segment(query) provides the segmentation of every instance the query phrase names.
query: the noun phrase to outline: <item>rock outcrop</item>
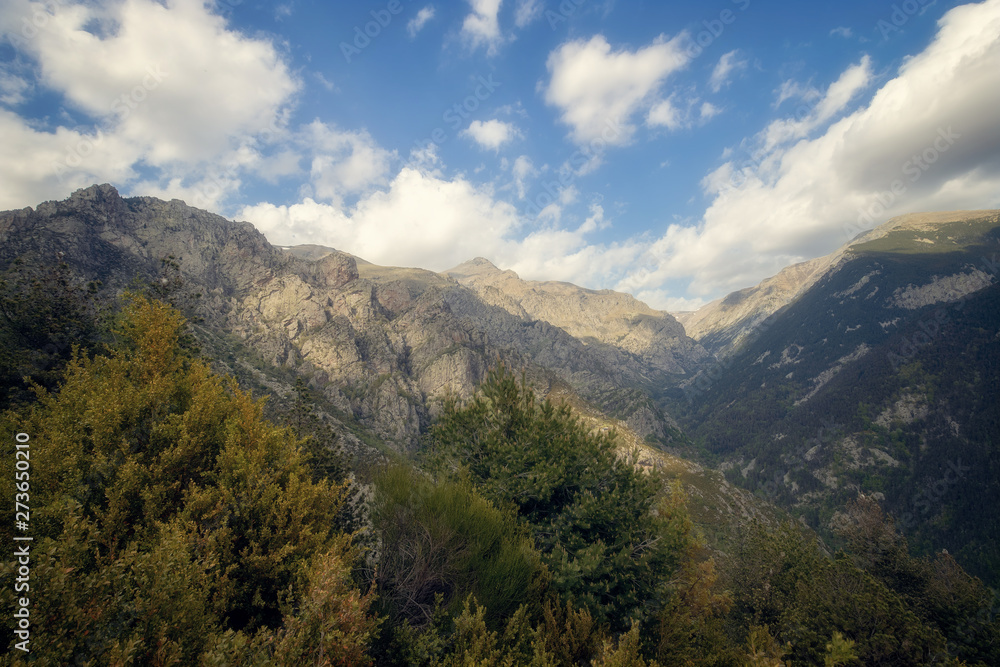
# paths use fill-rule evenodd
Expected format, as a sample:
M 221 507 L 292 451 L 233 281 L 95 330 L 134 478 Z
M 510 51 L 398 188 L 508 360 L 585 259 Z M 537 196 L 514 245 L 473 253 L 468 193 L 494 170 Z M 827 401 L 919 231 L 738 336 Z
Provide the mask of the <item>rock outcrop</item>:
M 0 270 L 18 257 L 41 262 L 65 261 L 84 280 L 99 280 L 113 292 L 161 280 L 171 266 L 191 301 L 189 314 L 200 321 L 195 330 L 211 350 L 243 348 L 261 363 L 254 369 L 244 355 L 234 355 L 232 372 L 245 375 L 281 394 L 289 385 L 276 371 L 308 378 L 342 420 L 356 422 L 393 448 L 412 448 L 445 395 L 468 396 L 497 358 L 526 369 L 541 391 L 554 382 L 565 382 L 589 401 L 628 423 L 641 435 L 667 441 L 675 425 L 641 390 L 674 374 L 685 374 L 705 353 L 669 315 L 652 310 L 627 295 L 590 291 L 563 284 L 526 284 L 514 278 L 491 287 L 484 272 L 476 282 L 416 269 L 379 267 L 334 249 L 315 246 L 275 248 L 251 225 L 192 208 L 177 200 L 167 202 L 147 197 L 122 198 L 111 185 L 81 189 L 66 200 L 0 214 Z

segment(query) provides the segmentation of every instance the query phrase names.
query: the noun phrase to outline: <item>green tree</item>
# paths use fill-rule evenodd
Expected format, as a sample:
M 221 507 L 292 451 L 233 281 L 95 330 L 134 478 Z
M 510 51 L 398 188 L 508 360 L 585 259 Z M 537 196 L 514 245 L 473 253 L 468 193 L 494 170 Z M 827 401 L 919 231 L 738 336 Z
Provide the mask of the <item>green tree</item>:
M 299 651 L 319 633 L 332 646 L 365 646 L 378 623 L 367 613 L 372 597 L 359 594 L 344 577 L 354 557 L 348 538 L 332 529 L 332 520 L 343 501 L 344 487 L 325 480 L 314 482 L 299 440 L 291 430 L 274 426 L 262 418 L 263 406 L 181 347 L 184 319 L 169 306 L 138 296 L 128 297 L 113 328 L 115 342 L 108 354 L 91 358 L 74 355 L 56 392 L 38 388 L 36 403 L 0 417 L 0 437 L 8 450 L 0 469 L 5 478 L 12 479 L 14 433 L 30 435 L 32 530 L 32 659 L 40 664 L 195 664 L 201 655 L 225 662 L 274 661 L 275 646 Z M 6 608 L 13 608 L 12 589 L 4 586 L 0 599 Z
M 997 597 L 977 578 L 971 576 L 946 552 L 940 552 L 932 557 L 917 558 L 910 555 L 906 538 L 898 532 L 893 521 L 872 497 L 861 496 L 848 503 L 845 519 L 837 532 L 844 539 L 853 562 L 898 594 L 915 613 L 947 638 L 950 652 L 958 658 L 973 664 L 1000 664 L 1000 623 L 989 615 Z
M 847 640 L 855 642 L 854 651 L 862 664 L 924 665 L 935 654 L 946 654 L 945 638 L 934 628 L 923 621 L 901 597 L 874 577 L 861 569 L 843 553 L 832 559 L 822 553 L 815 541 L 793 525 L 785 524 L 774 531 L 756 524 L 748 533 L 736 552 L 729 576 L 734 602 L 733 619 L 745 627 L 767 626 L 777 641 L 789 647 L 786 656 L 793 664 L 822 664 L 827 653 L 827 645 L 833 632 L 839 632 Z
M 491 627 L 497 628 L 522 605 L 538 605 L 546 574 L 529 537 L 510 512 L 497 509 L 466 482 L 435 482 L 416 471 L 402 466 L 393 466 L 381 472 L 374 481 L 373 521 L 380 540 L 376 582 L 381 593 L 380 607 L 394 625 L 404 621 L 419 628 L 432 620 L 436 607 L 441 604 L 453 617 L 458 614 L 464 601 L 471 595 L 482 601 L 482 610 Z
M 598 624 L 608 624 L 614 631 L 629 631 L 633 620 L 651 623 L 669 593 L 668 581 L 678 567 L 690 538 L 690 525 L 683 507 L 662 498 L 663 480 L 637 470 L 634 458 L 620 454 L 614 433 L 592 433 L 564 406 L 557 406 L 548 400 L 537 402 L 533 392 L 502 365 L 492 370 L 474 398 L 463 407 L 449 401 L 431 432 L 427 454 L 435 470 L 451 479 L 469 479 L 484 496 L 502 507 L 511 507 L 530 527 L 535 543 L 552 573 L 552 586 L 566 601 L 588 610 Z
M 101 332 L 98 295 L 100 283 L 92 282 L 85 285 L 73 276 L 68 265 L 62 262 L 44 263 L 20 258 L 15 260 L 0 277 L 0 410 L 13 403 L 29 403 L 33 396 L 22 380 L 26 378 L 49 389 L 55 386 L 76 345 L 85 353 L 92 353 L 98 346 Z

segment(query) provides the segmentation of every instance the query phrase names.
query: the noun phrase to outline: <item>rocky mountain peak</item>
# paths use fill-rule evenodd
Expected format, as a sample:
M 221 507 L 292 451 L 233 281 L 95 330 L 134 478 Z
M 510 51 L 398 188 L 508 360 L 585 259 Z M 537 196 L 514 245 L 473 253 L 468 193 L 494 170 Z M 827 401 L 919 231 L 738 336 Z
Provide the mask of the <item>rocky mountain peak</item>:
M 522 280 L 514 271 L 500 269 L 484 258 L 477 258 L 447 271 L 447 275 L 475 291 L 484 302 L 501 308 L 525 321 L 543 321 L 562 329 L 575 338 L 593 344 L 608 345 L 638 357 L 651 366 L 663 372 L 684 374 L 693 363 L 705 356 L 704 350 L 685 335 L 682 326 L 669 314 L 652 308 L 628 294 L 607 290 L 590 290 L 566 282 Z
M 857 249 L 879 242 L 884 251 L 901 250 L 904 245 L 924 244 L 924 249 L 931 250 L 937 242 L 939 252 L 956 248 L 962 242 L 953 236 L 936 237 L 935 232 L 946 225 L 996 217 L 1000 211 L 993 210 L 961 211 L 913 213 L 895 217 L 873 229 L 859 235 L 828 255 L 789 266 L 754 286 L 739 290 L 712 302 L 695 311 L 674 314 L 684 327 L 687 334 L 718 355 L 727 355 L 747 340 L 764 320 L 805 293 L 822 279 L 848 262 Z M 894 248 L 885 241 L 890 237 L 899 240 L 900 248 Z

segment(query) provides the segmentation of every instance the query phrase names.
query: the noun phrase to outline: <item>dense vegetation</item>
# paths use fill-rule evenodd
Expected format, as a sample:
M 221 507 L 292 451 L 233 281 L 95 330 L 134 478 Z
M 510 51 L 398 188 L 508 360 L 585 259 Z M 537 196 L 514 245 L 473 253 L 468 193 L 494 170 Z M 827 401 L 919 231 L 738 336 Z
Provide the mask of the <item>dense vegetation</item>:
M 108 352 L 91 358 L 72 356 L 57 393 L 39 387 L 36 403 L 4 415 L 0 428 L 4 443 L 13 443 L 17 431 L 31 435 L 32 641 L 31 662 L 42 664 L 220 664 L 261 661 L 283 664 L 333 655 L 334 664 L 356 664 L 379 622 L 366 612 L 374 596 L 361 593 L 349 578 L 354 557 L 349 537 L 336 529 L 334 520 L 346 496 L 346 484 L 323 479 L 315 483 L 297 435 L 262 419 L 262 405 L 181 348 L 183 320 L 170 306 L 136 296 L 125 303 L 111 331 L 115 341 Z M 3 460 L 4 479 L 14 479 L 12 451 Z M 3 587 L 3 607 L 13 609 L 13 588 Z M 8 560 L 4 577 L 14 573 Z
M 749 525 L 731 553 L 710 553 L 686 512 L 684 493 L 668 479 L 640 470 L 612 433 L 592 432 L 567 408 L 542 399 L 505 367 L 495 368 L 472 401 L 447 403 L 414 461 L 398 460 L 360 481 L 332 448 L 333 437 L 310 412 L 308 389 L 300 383 L 282 427 L 264 419 L 264 404 L 211 370 L 186 341 L 185 322 L 176 310 L 154 298 L 127 295 L 104 326 L 93 318 L 95 344 L 71 352 L 50 384 L 34 386 L 33 398 L 10 401 L 0 421 L 5 450 L 0 475 L 12 480 L 14 433 L 31 434 L 32 634 L 30 655 L 5 645 L 4 664 L 76 665 L 263 664 L 366 665 L 847 665 L 1000 664 L 1000 638 L 991 592 L 946 554 L 914 559 L 889 518 L 869 498 L 853 503 L 840 531 L 846 549 L 832 557 L 801 527 Z M 349 498 L 368 488 L 364 511 L 349 511 Z M 4 609 L 14 609 L 13 588 L 5 585 L 0 596 Z M 12 581 L 13 562 L 3 562 L 5 581 Z M 4 631 L 12 638 L 12 618 L 6 614 Z

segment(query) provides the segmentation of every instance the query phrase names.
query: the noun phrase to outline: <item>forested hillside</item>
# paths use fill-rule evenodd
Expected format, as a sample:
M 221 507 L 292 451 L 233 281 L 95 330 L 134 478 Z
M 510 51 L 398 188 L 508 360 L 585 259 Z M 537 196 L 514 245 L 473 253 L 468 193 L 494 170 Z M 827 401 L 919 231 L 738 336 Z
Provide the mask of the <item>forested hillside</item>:
M 1000 568 L 1000 524 L 996 512 L 983 510 L 1000 506 L 1000 284 L 997 280 L 1000 243 L 1000 218 L 992 211 L 940 224 L 918 216 L 887 224 L 888 232 L 861 238 L 841 253 L 837 264 L 798 299 L 769 316 L 742 348 L 720 360 L 667 400 L 687 434 L 727 470 L 727 479 L 789 508 L 829 538 L 846 503 L 862 492 L 878 499 L 921 554 L 945 549 L 971 570 L 995 586 Z
M 400 459 L 345 475 L 334 449 L 315 446 L 318 430 L 305 395 L 280 426 L 263 418 L 263 402 L 211 372 L 177 310 L 147 295 L 132 294 L 104 307 L 92 349 L 77 348 L 51 371 L 58 377 L 3 412 L 0 434 L 10 444 L 17 432 L 30 434 L 32 481 L 31 654 L 7 648 L 6 664 L 644 665 L 899 664 L 996 664 L 998 629 L 990 592 L 945 554 L 917 560 L 876 504 L 858 501 L 841 529 L 847 548 L 831 558 L 809 533 L 794 526 L 747 525 L 732 554 L 708 552 L 686 510 L 684 492 L 665 477 L 642 469 L 616 446 L 616 434 L 589 430 L 565 407 L 541 400 L 504 365 L 492 370 L 471 401 L 448 401 L 414 458 Z M 8 455 L 2 473 L 13 479 L 13 455 Z M 13 608 L 13 588 L 4 587 L 3 604 Z M 315 433 L 304 441 L 297 429 Z

